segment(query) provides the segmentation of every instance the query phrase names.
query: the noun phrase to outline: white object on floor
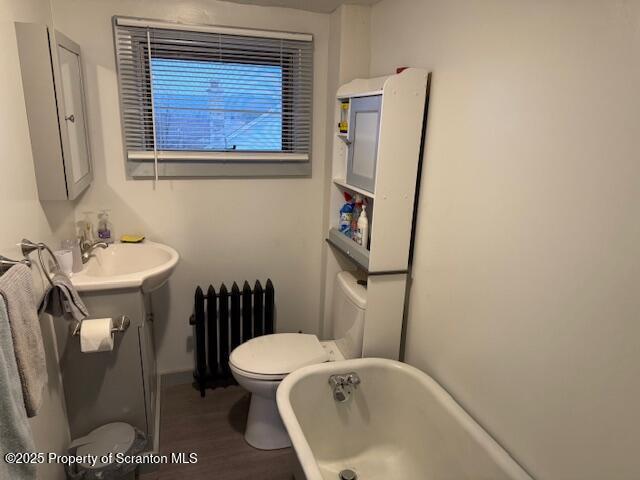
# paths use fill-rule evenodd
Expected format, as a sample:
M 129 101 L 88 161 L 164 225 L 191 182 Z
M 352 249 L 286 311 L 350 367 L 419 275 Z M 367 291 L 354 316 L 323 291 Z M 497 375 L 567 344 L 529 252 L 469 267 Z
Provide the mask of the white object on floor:
M 85 458 L 90 455 L 97 460 L 95 464 L 89 463 L 79 463 L 76 468 L 78 473 L 87 473 L 89 478 L 110 478 L 108 470 L 116 461 L 116 454 L 129 454 L 136 439 L 136 431 L 131 425 L 123 422 L 113 422 L 101 426 L 93 430 L 86 436 L 76 439 L 69 445 L 68 450 L 70 454 Z M 118 478 L 122 480 L 132 480 L 136 478 L 134 467 L 130 472 L 121 474 Z
M 357 278 L 350 272 L 340 272 L 337 276 L 337 286 L 333 304 L 333 327 L 334 341 L 320 342 L 315 335 L 290 333 L 266 335 L 250 340 L 234 349 L 229 358 L 229 366 L 237 382 L 252 394 L 244 439 L 253 447 L 264 450 L 271 450 L 292 446 L 279 414 L 276 402 L 276 392 L 281 381 L 290 373 L 305 366 L 326 362 L 360 357 L 362 350 L 364 319 L 364 311 L 366 307 L 366 287 L 357 283 Z
M 341 471 L 350 470 L 366 480 L 442 478 L 452 479 L 475 478 L 498 480 L 533 480 L 494 439 L 464 411 L 448 393 L 428 375 L 413 367 L 393 360 L 367 358 L 309 366 L 292 373 L 284 379 L 277 393 L 278 407 L 307 480 L 338 479 Z M 355 372 L 360 381 L 344 402 L 336 401 L 328 380 L 331 375 L 341 375 Z
M 82 321 L 80 329 L 80 336 L 81 352 L 86 353 L 112 351 L 114 344 L 114 337 L 111 330 L 113 327 L 113 318 L 102 318 L 100 319 L 86 319 Z
M 101 469 L 110 463 L 102 461 L 109 455 L 124 454 L 130 450 L 133 445 L 135 438 L 135 429 L 130 425 L 123 422 L 114 422 L 99 427 L 93 430 L 86 436 L 75 440 L 70 446 L 70 448 L 77 445 L 76 455 L 83 457 L 90 455 L 97 457 L 98 459 L 95 465 L 82 462 L 81 466 L 86 469 Z

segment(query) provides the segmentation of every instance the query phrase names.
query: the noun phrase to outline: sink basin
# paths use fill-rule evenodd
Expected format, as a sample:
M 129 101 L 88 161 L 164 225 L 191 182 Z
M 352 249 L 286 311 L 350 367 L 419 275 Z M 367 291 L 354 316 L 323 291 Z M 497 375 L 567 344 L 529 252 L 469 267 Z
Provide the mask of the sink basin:
M 110 245 L 107 249 L 96 249 L 82 271 L 75 274 L 71 277 L 72 282 L 78 291 L 98 291 L 135 288 L 139 288 L 146 293 L 158 288 L 166 282 L 172 273 L 180 256 L 174 249 L 163 244 L 145 241 L 139 244 L 132 244 L 118 243 Z
M 344 478 L 353 478 L 353 471 L 360 479 L 373 480 L 402 479 L 462 479 L 533 480 L 493 438 L 462 409 L 449 394 L 428 375 L 408 365 L 391 360 L 367 358 L 323 363 L 296 370 L 284 379 L 277 390 L 278 408 L 307 480 L 338 480 L 342 471 Z M 338 402 L 327 379 L 332 375 L 352 373 L 359 377 L 361 383 Z

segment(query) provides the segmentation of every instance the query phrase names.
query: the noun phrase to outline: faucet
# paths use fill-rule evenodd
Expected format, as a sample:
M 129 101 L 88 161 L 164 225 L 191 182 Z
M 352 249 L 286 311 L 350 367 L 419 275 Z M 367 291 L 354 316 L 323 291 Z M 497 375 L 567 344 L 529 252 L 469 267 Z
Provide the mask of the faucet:
M 97 248 L 107 249 L 109 245 L 106 242 L 100 241 L 95 242 L 83 241 L 80 245 L 82 263 L 85 264 L 88 262 L 93 252 Z
M 354 388 L 357 388 L 361 381 L 357 373 L 353 372 L 349 372 L 351 373 L 332 375 L 329 378 L 329 383 L 332 388 L 334 400 L 342 403 L 347 401 L 351 394 Z

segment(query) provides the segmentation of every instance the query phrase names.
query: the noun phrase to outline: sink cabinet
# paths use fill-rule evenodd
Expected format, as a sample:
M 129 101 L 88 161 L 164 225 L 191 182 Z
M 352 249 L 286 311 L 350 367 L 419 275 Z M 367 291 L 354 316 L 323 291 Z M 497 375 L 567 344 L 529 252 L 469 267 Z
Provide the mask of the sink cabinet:
M 60 362 L 71 434 L 72 438 L 77 438 L 106 423 L 118 421 L 126 422 L 146 433 L 148 441 L 147 450 L 158 451 L 158 433 L 159 417 L 157 391 L 158 387 L 150 294 L 142 294 L 141 289 L 124 289 L 126 290 L 82 292 L 81 296 L 93 318 L 115 317 L 126 314 L 132 322 L 125 332 L 115 334 L 114 350 L 109 352 L 85 353 L 80 352 L 80 337 L 69 335 L 67 322 L 56 318 L 56 332 L 61 357 Z
M 114 349 L 108 352 L 82 353 L 80 349 L 80 337 L 69 335 L 69 323 L 61 319 L 56 320 L 56 333 L 60 355 L 60 363 L 72 438 L 83 436 L 93 429 L 106 423 L 120 421 L 126 422 L 147 434 L 147 450 L 159 452 L 159 427 L 160 401 L 155 349 L 153 316 L 151 296 L 154 291 L 159 295 L 167 294 L 161 288 L 167 282 L 179 259 L 179 255 L 173 248 L 157 243 L 146 241 L 139 244 L 114 244 L 103 250 L 97 249 L 81 270 L 70 278 L 88 308 L 91 318 L 116 318 L 126 314 L 130 320 L 130 326 L 125 332 L 115 334 Z

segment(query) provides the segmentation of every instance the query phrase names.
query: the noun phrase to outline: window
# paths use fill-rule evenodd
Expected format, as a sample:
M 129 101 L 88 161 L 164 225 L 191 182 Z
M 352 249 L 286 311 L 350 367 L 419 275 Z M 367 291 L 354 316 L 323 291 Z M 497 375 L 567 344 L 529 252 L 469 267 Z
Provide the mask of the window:
M 312 40 L 310 35 L 174 24 L 154 21 L 114 17 L 114 29 L 123 127 L 129 175 L 133 177 L 168 176 L 302 176 L 310 174 L 311 113 L 312 103 Z
M 282 152 L 282 90 L 282 68 L 278 66 L 250 65 L 194 60 L 183 60 L 152 58 L 153 74 L 152 84 L 156 127 L 156 142 L 160 150 L 193 151 L 255 151 Z M 175 72 L 190 72 L 178 81 L 174 80 Z

